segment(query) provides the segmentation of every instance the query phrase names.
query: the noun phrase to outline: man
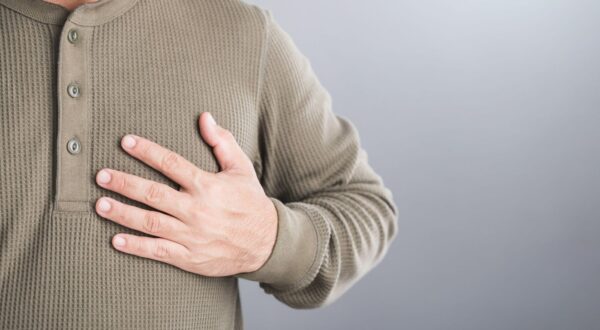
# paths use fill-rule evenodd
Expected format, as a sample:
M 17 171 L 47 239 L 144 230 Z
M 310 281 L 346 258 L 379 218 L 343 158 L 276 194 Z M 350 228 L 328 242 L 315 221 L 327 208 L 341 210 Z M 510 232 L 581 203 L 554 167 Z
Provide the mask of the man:
M 390 192 L 368 163 L 354 124 L 332 112 L 330 95 L 319 82 L 308 61 L 267 10 L 237 0 L 97 0 L 0 0 L 0 110 L 1 118 L 0 223 L 0 328 L 19 328 L 164 328 L 243 329 L 237 278 L 257 281 L 265 292 L 293 308 L 313 308 L 331 303 L 381 260 L 397 233 L 397 210 Z

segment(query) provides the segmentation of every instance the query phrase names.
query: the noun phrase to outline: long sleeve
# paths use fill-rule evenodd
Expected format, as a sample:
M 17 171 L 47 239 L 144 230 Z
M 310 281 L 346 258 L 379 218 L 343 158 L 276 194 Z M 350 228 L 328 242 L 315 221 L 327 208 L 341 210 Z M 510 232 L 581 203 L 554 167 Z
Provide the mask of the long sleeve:
M 253 272 L 236 274 L 240 277 L 259 282 L 264 291 L 290 307 L 299 308 L 313 308 L 326 305 L 335 300 L 382 259 L 397 232 L 397 209 L 390 190 L 383 185 L 382 178 L 369 166 L 366 151 L 361 147 L 357 130 L 349 120 L 333 112 L 331 96 L 317 78 L 308 59 L 301 53 L 291 38 L 274 19 L 270 11 L 264 9 L 267 25 L 260 91 L 260 119 L 262 166 L 261 183 L 277 209 L 279 219 L 276 242 L 270 257 L 261 268 Z

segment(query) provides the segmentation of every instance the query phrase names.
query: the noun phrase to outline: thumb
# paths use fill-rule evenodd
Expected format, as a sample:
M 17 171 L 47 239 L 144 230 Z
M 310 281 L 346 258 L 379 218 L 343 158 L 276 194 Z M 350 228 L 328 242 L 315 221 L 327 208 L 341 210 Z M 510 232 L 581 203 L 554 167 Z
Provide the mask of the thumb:
M 234 135 L 228 130 L 218 125 L 212 116 L 209 112 L 204 112 L 200 115 L 199 122 L 199 127 L 202 138 L 213 148 L 213 152 L 220 166 L 222 171 L 235 170 L 247 171 L 251 169 L 253 172 L 253 167 L 252 163 L 236 141 Z

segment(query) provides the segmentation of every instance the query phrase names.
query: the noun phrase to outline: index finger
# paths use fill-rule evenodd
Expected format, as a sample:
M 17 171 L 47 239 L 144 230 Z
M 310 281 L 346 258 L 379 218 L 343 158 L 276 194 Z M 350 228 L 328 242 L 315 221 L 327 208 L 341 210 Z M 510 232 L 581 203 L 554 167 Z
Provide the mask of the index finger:
M 179 154 L 160 145 L 152 141 L 129 133 L 122 138 L 121 143 L 124 150 L 133 156 L 159 171 L 186 189 L 198 189 L 197 184 L 201 178 L 209 173 L 199 168 Z

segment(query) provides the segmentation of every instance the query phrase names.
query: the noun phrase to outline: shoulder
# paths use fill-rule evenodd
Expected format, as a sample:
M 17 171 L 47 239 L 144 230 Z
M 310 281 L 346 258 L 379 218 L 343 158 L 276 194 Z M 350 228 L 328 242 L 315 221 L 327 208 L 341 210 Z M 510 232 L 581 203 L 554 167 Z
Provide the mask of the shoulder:
M 138 0 L 137 7 L 137 16 L 152 17 L 153 22 L 152 30 L 157 31 L 168 30 L 176 30 L 179 35 L 188 38 L 192 38 L 199 42 L 218 44 L 226 44 L 222 47 L 233 47 L 252 48 L 261 47 L 264 42 L 269 25 L 270 17 L 269 10 L 242 0 L 176 0 L 172 1 L 154 0 Z
M 269 10 L 242 0 L 181 0 L 177 1 L 168 1 L 172 5 L 181 7 L 177 9 L 184 11 L 195 20 L 196 23 L 212 24 L 212 27 L 220 27 L 232 29 L 237 29 L 249 31 L 263 31 L 267 27 L 269 16 Z

